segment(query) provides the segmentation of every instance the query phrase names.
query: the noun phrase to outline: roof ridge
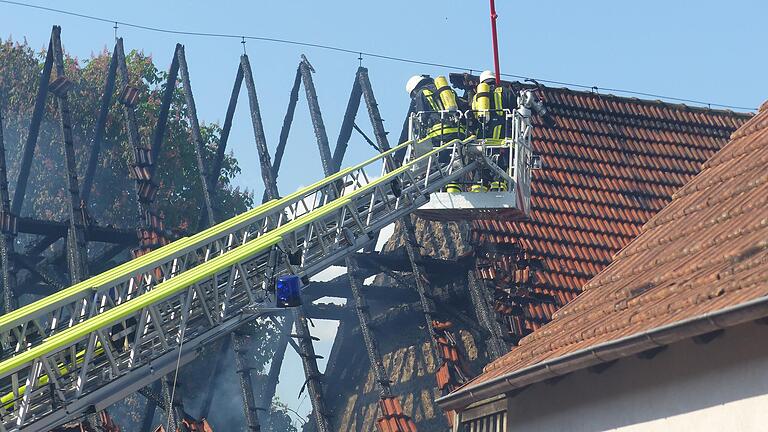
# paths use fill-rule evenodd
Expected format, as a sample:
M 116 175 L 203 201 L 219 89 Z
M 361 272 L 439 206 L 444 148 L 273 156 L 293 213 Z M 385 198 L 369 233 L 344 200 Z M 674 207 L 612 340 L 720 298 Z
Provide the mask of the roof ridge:
M 689 111 L 707 114 L 730 117 L 747 117 L 755 114 L 749 112 L 735 111 L 731 109 L 716 108 L 688 105 L 684 103 L 679 103 L 669 102 L 658 99 L 643 99 L 632 96 L 622 96 L 611 93 L 601 93 L 593 91 L 581 90 L 577 90 L 567 87 L 555 87 L 542 85 L 541 87 L 547 89 L 567 92 L 580 95 L 602 98 L 612 99 L 623 102 L 639 103 L 645 105 L 661 107 L 682 111 Z M 510 83 L 535 87 L 526 83 L 522 83 L 518 81 L 511 81 Z
M 589 90 L 577 90 L 565 86 L 559 87 L 544 85 L 540 85 L 541 88 L 564 92 L 568 92 L 579 95 L 612 99 L 622 102 L 641 104 L 656 107 L 661 107 L 681 111 L 694 112 L 719 116 L 724 117 L 733 117 L 742 118 L 754 115 L 749 112 L 735 111 L 731 109 L 704 107 L 664 101 L 660 99 L 642 99 L 635 96 L 622 96 L 611 93 L 599 93 L 600 87 L 596 86 Z M 479 81 L 479 76 L 470 74 L 465 72 L 459 73 L 449 73 L 451 83 L 458 89 L 465 90 L 466 84 Z M 527 82 L 502 80 L 503 84 L 520 88 L 537 88 L 537 85 Z M 605 91 L 613 91 L 606 88 Z M 594 89 L 599 90 L 596 93 Z
M 760 110 L 757 115 L 756 115 L 749 120 L 740 128 L 735 131 L 732 135 L 732 139 L 734 139 L 749 135 L 764 129 L 768 128 L 768 100 L 762 104 Z

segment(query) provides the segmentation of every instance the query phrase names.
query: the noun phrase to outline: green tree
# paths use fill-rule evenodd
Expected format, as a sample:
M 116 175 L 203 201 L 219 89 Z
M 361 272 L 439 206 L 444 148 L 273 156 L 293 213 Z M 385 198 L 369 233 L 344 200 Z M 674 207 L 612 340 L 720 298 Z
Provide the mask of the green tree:
M 187 231 L 195 229 L 201 209 L 200 204 L 201 189 L 184 98 L 177 83 L 168 119 L 168 124 L 157 166 L 156 179 L 160 186 L 156 199 L 157 207 L 165 216 L 167 228 Z M 98 223 L 133 229 L 140 223 L 132 178 L 128 176 L 132 150 L 128 144 L 121 105 L 113 102 L 107 119 L 106 130 L 89 205 L 89 213 Z M 22 144 L 26 138 L 45 53 L 32 50 L 26 43 L 20 43 L 9 40 L 0 41 L 0 99 L 5 120 L 6 144 L 10 183 L 13 190 L 18 173 Z M 65 209 L 65 184 L 61 139 L 53 97 L 49 97 L 39 137 L 22 214 L 49 219 L 62 219 Z M 65 55 L 65 74 L 74 84 L 70 97 L 79 176 L 82 181 L 91 147 L 100 100 L 111 54 L 104 51 L 84 61 Z M 167 75 L 155 66 L 151 57 L 133 50 L 126 57 L 131 83 L 140 90 L 140 99 L 136 110 L 142 142 L 148 147 L 155 127 Z M 221 220 L 245 211 L 253 205 L 253 195 L 232 186 L 231 182 L 240 170 L 236 159 L 229 153 L 224 160 L 215 199 L 216 217 Z M 204 160 L 209 165 L 219 142 L 220 128 L 217 124 L 202 124 L 201 128 L 205 146 Z M 115 101 L 123 86 L 118 82 L 113 97 Z

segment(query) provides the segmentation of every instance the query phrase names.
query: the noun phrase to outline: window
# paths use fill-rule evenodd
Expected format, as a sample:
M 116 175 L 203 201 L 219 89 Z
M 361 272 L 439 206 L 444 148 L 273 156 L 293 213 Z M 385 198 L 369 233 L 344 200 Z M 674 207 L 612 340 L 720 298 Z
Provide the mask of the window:
M 459 431 L 462 432 L 506 432 L 506 412 L 502 411 L 486 416 L 462 422 Z
M 504 394 L 491 399 L 479 402 L 468 407 L 460 414 L 459 427 L 455 429 L 455 432 L 507 432 L 507 401 Z

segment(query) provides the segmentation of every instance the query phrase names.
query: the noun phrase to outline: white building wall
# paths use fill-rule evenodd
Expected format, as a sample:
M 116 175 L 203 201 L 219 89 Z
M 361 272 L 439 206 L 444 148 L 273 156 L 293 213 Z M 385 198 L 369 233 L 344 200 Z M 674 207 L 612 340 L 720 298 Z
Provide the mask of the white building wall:
M 508 424 L 510 431 L 560 432 L 605 431 L 636 432 L 665 431 L 745 431 L 768 431 L 768 326 L 752 323 L 726 330 L 724 334 L 707 344 L 698 345 L 689 339 L 673 345 L 652 359 L 645 360 L 634 357 L 620 360 L 601 373 L 585 371 L 575 372 L 554 383 L 541 383 L 531 386 L 509 400 Z

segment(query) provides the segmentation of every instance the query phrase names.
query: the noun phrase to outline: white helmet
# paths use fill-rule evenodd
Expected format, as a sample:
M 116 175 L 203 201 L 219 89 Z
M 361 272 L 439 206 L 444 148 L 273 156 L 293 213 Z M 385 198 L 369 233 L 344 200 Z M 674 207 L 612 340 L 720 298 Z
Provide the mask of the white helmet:
M 494 82 L 496 78 L 495 75 L 492 71 L 488 70 L 485 70 L 481 73 L 480 78 L 480 82 L 485 82 L 489 80 L 494 80 Z
M 429 78 L 425 75 L 415 75 L 408 79 L 408 80 L 405 87 L 406 92 L 410 95 L 417 87 L 420 84 L 425 80 Z

